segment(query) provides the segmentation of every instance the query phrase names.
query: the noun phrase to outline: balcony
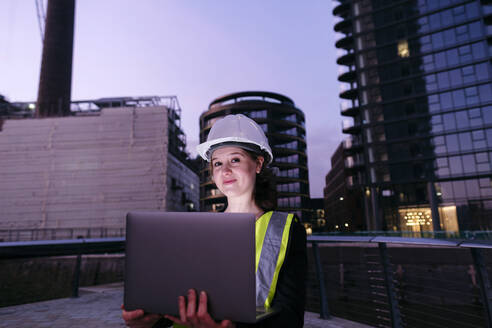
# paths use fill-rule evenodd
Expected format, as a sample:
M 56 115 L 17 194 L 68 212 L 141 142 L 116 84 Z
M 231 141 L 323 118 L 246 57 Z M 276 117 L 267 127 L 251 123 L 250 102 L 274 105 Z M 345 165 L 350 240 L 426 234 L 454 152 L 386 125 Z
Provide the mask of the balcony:
M 361 138 L 353 137 L 347 137 L 343 142 L 343 148 L 346 153 L 353 153 L 361 151 L 363 147 L 363 142 L 362 144 Z
M 350 15 L 350 4 L 348 3 L 342 3 L 334 8 L 332 13 L 333 13 L 334 16 L 338 16 L 344 18 L 348 18 Z
M 336 42 L 335 44 L 336 48 L 351 49 L 355 48 L 354 47 L 354 39 L 352 35 L 348 35 L 348 36 L 343 37 L 337 41 Z
M 343 116 L 350 117 L 354 117 L 358 116 L 360 112 L 360 108 L 357 106 L 353 106 L 355 107 L 350 107 L 343 109 L 341 109 L 341 115 Z
M 334 29 L 336 32 L 347 33 L 352 32 L 352 20 L 350 19 L 345 19 L 335 24 Z
M 347 170 L 348 175 L 346 179 L 346 184 L 348 188 L 355 188 L 365 184 L 364 173 L 363 171 L 353 171 Z
M 358 92 L 357 88 L 352 88 L 348 90 L 346 90 L 344 91 L 339 94 L 339 97 L 345 99 L 351 100 L 355 100 L 357 98 Z
M 357 77 L 357 75 L 355 71 L 350 71 L 343 73 L 340 76 L 339 74 L 338 80 L 341 82 L 349 82 L 347 83 L 355 82 Z
M 350 53 L 343 55 L 337 59 L 337 64 L 342 65 L 350 66 L 355 65 L 355 56 L 353 52 L 351 53 Z
M 360 123 L 355 121 L 353 122 L 352 122 L 349 120 L 343 120 L 342 123 L 342 129 L 343 133 L 350 134 L 359 134 L 361 130 L 361 125 Z
M 356 155 L 358 156 L 350 156 L 346 157 L 344 161 L 344 165 L 346 170 L 358 170 L 363 168 L 365 164 L 362 156 L 360 155 Z

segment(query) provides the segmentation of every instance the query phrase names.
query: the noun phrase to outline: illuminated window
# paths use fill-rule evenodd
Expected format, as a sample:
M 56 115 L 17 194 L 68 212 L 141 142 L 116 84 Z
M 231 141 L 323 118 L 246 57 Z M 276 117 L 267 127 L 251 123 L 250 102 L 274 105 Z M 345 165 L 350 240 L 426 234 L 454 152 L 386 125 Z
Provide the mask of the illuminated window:
M 398 43 L 397 48 L 398 46 L 398 55 L 403 58 L 408 57 L 410 56 L 408 44 L 408 41 L 406 40 L 400 40 Z
M 400 223 L 400 227 L 402 231 L 418 232 L 433 231 L 432 215 L 430 207 L 419 207 L 417 208 L 399 208 Z M 456 208 L 456 205 L 446 205 L 444 206 L 439 206 L 440 225 L 442 230 L 448 232 L 455 232 L 459 231 Z

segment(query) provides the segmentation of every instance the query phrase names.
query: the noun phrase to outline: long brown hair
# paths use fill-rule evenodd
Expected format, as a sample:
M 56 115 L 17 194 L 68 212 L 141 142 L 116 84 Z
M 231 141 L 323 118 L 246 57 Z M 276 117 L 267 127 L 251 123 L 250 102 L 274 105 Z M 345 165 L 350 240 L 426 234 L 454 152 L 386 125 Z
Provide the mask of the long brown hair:
M 274 210 L 277 206 L 277 202 L 276 181 L 274 171 L 270 168 L 266 166 L 266 162 L 264 160 L 260 173 L 256 174 L 255 188 L 253 192 L 256 205 L 263 209 L 265 211 Z M 259 156 L 263 156 L 266 159 L 265 155 L 260 155 L 256 153 L 246 150 L 246 151 L 255 162 Z

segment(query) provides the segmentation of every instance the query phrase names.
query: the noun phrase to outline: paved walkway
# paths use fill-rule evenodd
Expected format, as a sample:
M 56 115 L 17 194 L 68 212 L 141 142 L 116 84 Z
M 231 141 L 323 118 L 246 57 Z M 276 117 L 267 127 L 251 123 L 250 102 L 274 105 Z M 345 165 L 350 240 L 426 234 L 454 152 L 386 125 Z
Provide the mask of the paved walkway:
M 95 327 L 125 327 L 121 315 L 120 307 L 123 299 L 123 289 L 121 283 L 106 285 L 80 288 L 80 298 L 67 298 L 21 305 L 8 307 L 0 308 L 0 327 L 27 327 L 38 328 Z M 304 328 L 317 328 L 321 327 L 334 328 L 371 328 L 368 326 L 338 318 L 334 318 L 329 320 L 323 320 L 319 319 L 319 315 L 315 313 L 306 312 Z

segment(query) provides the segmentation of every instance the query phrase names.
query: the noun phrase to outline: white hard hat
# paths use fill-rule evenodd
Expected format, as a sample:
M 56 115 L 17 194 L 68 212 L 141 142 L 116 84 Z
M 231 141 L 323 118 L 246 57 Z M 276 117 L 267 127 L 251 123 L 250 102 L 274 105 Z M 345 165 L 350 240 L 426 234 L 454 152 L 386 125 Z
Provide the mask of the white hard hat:
M 197 151 L 202 158 L 210 162 L 211 152 L 221 146 L 237 146 L 260 154 L 265 155 L 265 161 L 268 165 L 273 159 L 273 155 L 267 139 L 263 131 L 256 122 L 242 114 L 235 115 L 228 115 L 217 121 L 215 123 L 210 130 L 206 142 L 202 143 L 197 146 Z

